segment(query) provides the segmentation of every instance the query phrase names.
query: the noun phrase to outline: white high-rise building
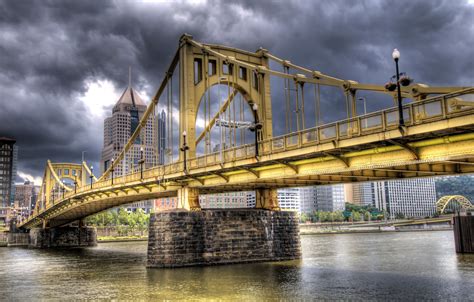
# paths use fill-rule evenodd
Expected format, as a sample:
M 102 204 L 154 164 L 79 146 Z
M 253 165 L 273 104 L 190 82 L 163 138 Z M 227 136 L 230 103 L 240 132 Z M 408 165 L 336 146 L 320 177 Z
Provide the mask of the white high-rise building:
M 400 214 L 406 217 L 421 217 L 430 216 L 434 214 L 436 210 L 436 193 L 435 180 L 432 178 L 412 178 L 408 179 L 399 179 L 375 182 L 359 183 L 352 183 L 353 203 L 362 206 L 372 205 L 381 211 L 386 211 L 390 214 L 390 218 L 393 218 Z
M 328 211 L 332 212 L 333 211 L 344 210 L 345 206 L 345 194 L 344 185 L 331 185 L 307 187 L 291 188 L 287 188 L 278 190 L 278 199 L 280 208 L 288 210 L 294 210 L 299 212 Z
M 435 180 L 432 178 L 414 178 L 412 179 L 403 179 L 378 182 L 376 184 L 377 207 L 382 210 L 386 210 L 389 214 L 391 218 L 395 218 L 397 214 L 401 214 L 406 217 L 422 217 L 431 216 L 436 213 L 436 195 Z

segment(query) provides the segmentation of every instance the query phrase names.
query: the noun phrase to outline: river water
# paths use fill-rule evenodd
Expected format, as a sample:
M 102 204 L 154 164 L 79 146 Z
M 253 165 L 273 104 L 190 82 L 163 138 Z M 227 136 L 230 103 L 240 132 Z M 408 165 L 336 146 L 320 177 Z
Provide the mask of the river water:
M 457 255 L 454 250 L 453 235 L 451 231 L 369 234 L 349 234 L 302 236 L 303 259 L 298 261 L 171 269 L 149 269 L 145 267 L 147 242 L 104 243 L 94 248 L 66 250 L 41 250 L 22 248 L 0 248 L 0 300 L 23 300 L 108 299 L 132 300 L 193 299 L 230 300 L 237 301 L 335 299 L 368 300 L 402 299 L 407 300 L 474 300 L 474 255 Z

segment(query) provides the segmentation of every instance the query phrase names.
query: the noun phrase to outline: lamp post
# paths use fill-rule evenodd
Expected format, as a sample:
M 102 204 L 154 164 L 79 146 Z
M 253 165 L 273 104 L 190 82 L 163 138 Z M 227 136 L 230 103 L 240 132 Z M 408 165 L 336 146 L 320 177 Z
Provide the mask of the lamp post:
M 62 197 L 64 200 L 65 193 L 65 189 L 64 184 L 65 186 L 65 181 L 63 180 L 62 182 L 63 186 L 61 187 L 62 191 Z
M 75 176 L 74 174 L 74 192 L 76 195 L 77 191 L 77 183 L 78 185 L 77 178 L 77 172 Z
M 111 161 L 111 185 L 113 185 L 114 181 L 114 158 L 112 158 Z
M 141 147 L 140 148 L 140 158 L 139 162 L 140 166 L 140 179 L 143 179 L 143 165 L 145 161 L 144 158 L 144 150 L 143 146 Z
M 397 88 L 398 101 L 399 121 L 399 127 L 405 126 L 404 125 L 403 111 L 402 104 L 402 100 L 400 84 L 400 80 L 399 67 L 398 63 L 400 56 L 400 52 L 395 48 L 392 53 L 392 58 L 394 59 L 396 67 L 396 76 L 397 84 L 396 82 Z
M 189 145 L 188 147 L 186 141 L 186 136 L 187 134 L 185 130 L 184 130 L 182 134 L 183 138 L 183 146 L 179 149 L 183 152 L 184 166 L 184 172 L 187 172 L 187 166 L 186 151 L 189 149 Z
M 259 121 L 258 116 L 258 106 L 255 102 L 252 107 L 253 111 L 254 111 L 255 119 L 254 132 L 255 130 L 255 156 L 258 157 L 259 155 L 258 136 L 258 130 L 262 128 L 262 126 Z
M 91 164 L 90 171 L 91 171 L 90 176 L 90 187 L 92 191 L 93 179 L 93 167 Z

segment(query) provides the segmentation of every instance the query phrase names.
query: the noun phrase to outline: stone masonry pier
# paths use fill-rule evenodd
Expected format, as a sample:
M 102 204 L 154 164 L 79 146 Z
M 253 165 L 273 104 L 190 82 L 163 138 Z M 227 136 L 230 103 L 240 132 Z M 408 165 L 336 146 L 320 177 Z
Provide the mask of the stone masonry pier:
M 273 261 L 297 259 L 301 258 L 301 252 L 298 219 L 296 213 L 292 212 L 263 210 L 264 209 L 227 209 L 223 210 L 213 210 L 191 211 L 181 210 L 157 213 L 151 216 L 149 234 L 147 267 L 177 267 L 222 264 L 252 262 Z
M 58 248 L 81 247 L 89 247 L 97 245 L 97 236 L 96 229 L 91 227 L 58 227 L 56 228 L 48 228 L 42 229 L 38 228 L 30 230 L 29 237 L 29 247 L 38 248 Z

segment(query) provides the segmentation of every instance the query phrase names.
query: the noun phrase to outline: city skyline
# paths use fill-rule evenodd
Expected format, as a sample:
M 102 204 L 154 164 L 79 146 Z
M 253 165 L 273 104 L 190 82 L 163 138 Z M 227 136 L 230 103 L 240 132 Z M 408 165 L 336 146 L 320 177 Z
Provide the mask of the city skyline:
M 28 179 L 38 184 L 47 159 L 57 162 L 79 162 L 83 150 L 89 162 L 98 167 L 102 144 L 102 122 L 128 83 L 127 70 L 132 65 L 133 83 L 147 103 L 157 88 L 178 38 L 184 31 L 193 34 L 197 39 L 255 50 L 261 46 L 294 62 L 310 66 L 327 74 L 364 82 L 385 83 L 393 73 L 393 64 L 390 53 L 395 46 L 402 51 L 401 66 L 418 82 L 434 85 L 471 85 L 474 71 L 469 55 L 469 42 L 473 36 L 473 30 L 463 25 L 474 17 L 472 0 L 454 3 L 448 1 L 412 2 L 391 2 L 389 11 L 379 3 L 369 1 L 339 6 L 328 3 L 319 4 L 317 9 L 308 10 L 304 2 L 276 3 L 269 7 L 259 3 L 238 2 L 233 4 L 211 1 L 215 9 L 210 11 L 208 1 L 196 1 L 191 4 L 181 3 L 174 6 L 161 1 L 135 2 L 106 2 L 100 7 L 91 1 L 59 6 L 23 1 L 0 4 L 4 17 L 1 56 L 14 59 L 0 62 L 1 68 L 10 76 L 0 78 L 0 87 L 5 93 L 0 104 L 0 135 L 16 137 L 19 148 L 18 164 L 19 182 Z M 328 97 L 323 102 L 325 115 L 337 118 L 339 106 L 332 106 Z M 289 19 L 298 14 L 300 26 L 291 26 L 275 21 L 273 16 Z M 367 101 L 368 110 L 380 109 L 381 103 Z M 251 36 L 240 37 L 241 29 L 253 32 Z M 418 11 L 424 11 L 425 18 L 418 18 Z M 443 45 L 439 45 L 439 35 L 444 36 Z M 162 25 L 167 23 L 176 24 L 172 28 Z M 86 23 L 91 21 L 93 30 Z M 422 33 L 414 29 L 424 28 Z M 36 45 L 27 48 L 21 45 Z M 49 38 L 37 40 L 45 35 Z

